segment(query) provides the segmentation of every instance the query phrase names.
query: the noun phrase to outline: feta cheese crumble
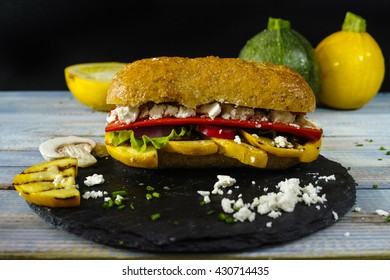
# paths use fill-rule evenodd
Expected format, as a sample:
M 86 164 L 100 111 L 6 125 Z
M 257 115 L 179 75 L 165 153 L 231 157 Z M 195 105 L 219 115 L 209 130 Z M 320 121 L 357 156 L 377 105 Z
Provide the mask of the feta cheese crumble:
M 212 193 L 213 194 L 220 194 L 221 189 L 224 188 L 233 186 L 236 182 L 236 179 L 233 178 L 227 175 L 219 175 L 217 176 L 218 180 L 214 185 L 214 187 Z
M 246 220 L 250 221 L 248 222 L 253 222 L 255 219 L 255 213 L 250 210 L 247 206 L 242 206 L 238 211 L 233 214 L 233 218 L 241 222 L 243 222 Z
M 203 191 L 200 190 L 196 192 L 201 195 L 202 197 L 203 195 L 203 199 L 204 203 L 206 203 L 207 204 L 211 202 L 209 195 L 210 195 L 210 191 Z
M 54 186 L 57 186 L 64 181 L 63 176 L 62 174 L 58 174 L 58 176 L 57 174 L 53 182 Z
M 318 179 L 321 180 L 325 180 L 325 182 L 334 181 L 336 180 L 335 175 L 331 175 L 329 176 L 319 176 Z
M 375 211 L 377 215 L 385 217 L 388 217 L 389 216 L 389 212 L 379 209 L 378 209 Z
M 241 144 L 241 139 L 239 135 L 235 135 L 235 137 L 233 141 L 238 144 Z
M 105 181 L 103 177 L 103 175 L 99 174 L 94 174 L 91 176 L 87 176 L 85 181 L 84 182 L 85 185 L 87 186 L 91 186 L 104 183 Z
M 94 191 L 89 191 L 85 192 L 82 196 L 83 199 L 87 199 L 91 198 L 96 199 L 102 197 L 103 197 L 104 193 L 105 194 L 107 193 L 99 190 L 98 191 L 92 190 Z
M 294 148 L 294 145 L 288 141 L 286 137 L 280 136 L 276 136 L 273 141 L 274 146 L 278 147 L 279 148 Z
M 283 211 L 286 212 L 293 212 L 297 203 L 303 203 L 309 206 L 313 204 L 324 204 L 327 201 L 326 194 L 319 195 L 322 189 L 320 186 L 314 186 L 310 183 L 305 186 L 301 186 L 301 181 L 297 178 L 290 178 L 280 182 L 277 185 L 278 192 L 270 192 L 258 197 L 255 197 L 251 203 L 245 203 L 242 197 L 242 193 L 239 194 L 236 200 L 225 197 L 221 198 L 221 207 L 224 213 L 232 214 L 234 221 L 243 222 L 247 220 L 250 222 L 254 221 L 257 213 L 265 216 L 265 214 L 271 218 L 275 219 L 281 216 Z M 207 191 L 198 191 L 199 194 L 210 199 L 210 194 L 223 194 L 222 188 L 231 187 L 236 184 L 236 180 L 230 176 L 224 175 L 217 175 L 218 180 L 214 185 L 213 191 L 211 193 Z M 333 215 L 336 220 L 338 219 L 337 213 L 333 211 Z M 233 194 L 231 188 L 227 193 L 230 195 Z M 321 206 L 317 205 L 315 207 L 319 210 Z M 267 192 L 268 188 L 264 188 L 263 191 Z

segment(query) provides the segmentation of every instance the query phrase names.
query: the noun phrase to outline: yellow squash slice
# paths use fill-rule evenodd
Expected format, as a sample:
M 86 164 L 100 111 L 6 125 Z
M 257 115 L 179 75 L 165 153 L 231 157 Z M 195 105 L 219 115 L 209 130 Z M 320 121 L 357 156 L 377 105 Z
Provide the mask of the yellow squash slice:
M 219 153 L 231 158 L 234 158 L 247 165 L 248 165 L 260 168 L 266 168 L 268 160 L 268 156 L 266 152 L 260 149 L 245 143 L 237 143 L 232 140 L 217 138 L 210 138 L 219 146 L 218 153 Z
M 297 157 L 300 162 L 311 162 L 317 159 L 320 152 L 322 142 L 322 138 L 314 142 L 308 142 L 303 145 L 297 145 L 293 148 L 279 148 L 274 146 L 271 139 L 264 137 L 258 136 L 254 136 L 242 130 L 241 133 L 246 140 L 252 145 L 261 149 L 273 155 L 281 157 Z
M 80 193 L 76 185 L 76 178 L 78 169 L 77 164 L 77 159 L 71 158 L 65 158 L 37 164 L 25 170 L 21 173 L 15 176 L 13 180 L 13 184 L 18 193 L 30 203 L 42 206 L 55 207 L 75 207 L 80 205 Z
M 216 154 L 218 151 L 218 146 L 214 141 L 210 140 L 195 140 L 193 141 L 170 141 L 165 145 L 164 150 L 168 152 L 177 153 L 187 155 L 195 155 L 193 156 L 205 155 Z

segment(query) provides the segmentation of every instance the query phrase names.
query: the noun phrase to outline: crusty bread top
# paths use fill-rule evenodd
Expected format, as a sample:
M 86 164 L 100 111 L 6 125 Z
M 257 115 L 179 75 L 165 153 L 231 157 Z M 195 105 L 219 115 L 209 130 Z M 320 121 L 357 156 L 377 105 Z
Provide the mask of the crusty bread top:
M 200 58 L 162 57 L 139 60 L 128 64 L 119 72 L 115 75 L 108 91 L 107 104 L 125 105 L 137 107 L 150 101 L 155 103 L 172 102 L 177 102 L 189 108 L 196 108 L 197 106 L 214 102 L 228 103 L 240 106 L 297 112 L 311 112 L 315 110 L 316 103 L 314 95 L 310 87 L 306 82 L 303 77 L 289 67 L 262 62 L 249 61 L 236 58 L 220 58 L 211 56 Z

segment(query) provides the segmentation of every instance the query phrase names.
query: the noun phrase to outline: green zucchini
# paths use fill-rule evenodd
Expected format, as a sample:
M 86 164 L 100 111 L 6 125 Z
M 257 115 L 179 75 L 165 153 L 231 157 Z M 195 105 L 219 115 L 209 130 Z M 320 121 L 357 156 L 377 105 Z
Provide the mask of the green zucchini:
M 268 27 L 264 30 L 248 40 L 239 53 L 239 58 L 250 60 L 270 62 L 276 64 L 289 66 L 303 76 L 311 87 L 314 93 L 318 93 L 320 86 L 320 68 L 312 46 L 308 40 L 299 33 L 292 29 L 289 21 L 270 17 L 268 20 Z

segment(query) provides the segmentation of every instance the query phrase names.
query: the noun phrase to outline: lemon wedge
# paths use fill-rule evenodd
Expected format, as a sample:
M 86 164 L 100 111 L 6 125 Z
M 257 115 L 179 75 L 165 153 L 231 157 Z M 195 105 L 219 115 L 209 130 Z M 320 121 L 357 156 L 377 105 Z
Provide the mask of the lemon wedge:
M 107 91 L 114 75 L 124 67 L 125 63 L 113 62 L 97 62 L 95 63 L 89 63 L 77 64 L 66 67 L 64 71 L 66 83 L 70 91 L 77 100 L 83 104 L 96 110 L 108 111 L 114 107 L 106 103 Z

